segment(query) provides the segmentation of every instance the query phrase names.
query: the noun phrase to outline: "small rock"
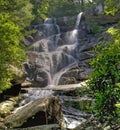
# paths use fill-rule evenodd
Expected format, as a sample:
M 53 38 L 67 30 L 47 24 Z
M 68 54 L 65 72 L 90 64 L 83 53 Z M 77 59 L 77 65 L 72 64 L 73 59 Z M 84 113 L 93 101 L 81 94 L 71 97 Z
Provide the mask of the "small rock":
M 105 130 L 111 130 L 110 126 L 108 126 L 103 129 Z
M 7 127 L 2 123 L 0 123 L 0 129 L 5 130 L 7 130 Z

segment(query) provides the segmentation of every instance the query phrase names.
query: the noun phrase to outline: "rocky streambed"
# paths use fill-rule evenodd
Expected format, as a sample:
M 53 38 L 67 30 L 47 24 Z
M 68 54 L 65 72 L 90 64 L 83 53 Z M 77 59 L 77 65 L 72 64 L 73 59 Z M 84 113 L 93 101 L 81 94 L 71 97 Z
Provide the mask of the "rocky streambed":
M 0 116 L 1 114 L 0 123 L 0 129 L 17 130 L 69 130 L 83 130 L 82 127 L 85 130 L 88 130 L 88 128 L 92 128 L 90 130 L 94 129 L 96 130 L 100 128 L 102 130 L 102 127 L 100 123 L 96 121 L 92 113 L 91 108 L 94 103 L 94 100 L 90 93 L 88 95 L 88 89 L 85 84 L 87 84 L 84 82 L 79 83 L 81 84 L 68 85 L 58 86 L 52 86 L 44 89 L 36 88 L 23 88 L 20 93 L 18 97 L 14 98 L 9 98 L 9 100 L 7 100 L 0 104 Z M 90 125 L 90 122 L 94 122 L 92 123 Z M 84 125 L 87 124 L 89 125 Z

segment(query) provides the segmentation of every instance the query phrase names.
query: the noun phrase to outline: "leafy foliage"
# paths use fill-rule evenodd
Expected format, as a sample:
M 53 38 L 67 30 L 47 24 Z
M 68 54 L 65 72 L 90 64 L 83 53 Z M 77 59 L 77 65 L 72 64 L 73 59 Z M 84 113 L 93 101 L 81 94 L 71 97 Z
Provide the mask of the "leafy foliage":
M 120 100 L 120 84 L 119 86 L 120 78 L 120 27 L 119 22 L 117 25 L 107 30 L 107 33 L 109 33 L 111 38 L 109 40 L 105 45 L 100 45 L 97 47 L 96 47 L 94 51 L 98 54 L 91 62 L 91 65 L 93 69 L 93 71 L 90 77 L 89 83 L 88 83 L 93 91 L 96 98 L 95 108 L 94 109 L 96 113 L 99 117 L 102 122 L 107 121 L 105 120 L 109 121 L 110 126 L 113 122 L 117 123 L 118 120 L 119 122 L 120 116 L 120 106 L 119 108 Z M 114 0 L 104 0 L 106 1 L 95 0 L 95 2 L 103 2 L 105 6 L 105 13 L 108 14 L 114 15 L 115 13 L 119 13 L 120 9 L 120 4 L 118 0 L 112 1 Z
M 95 0 L 93 1 L 95 5 L 97 4 L 98 6 L 99 3 L 103 3 L 104 5 L 104 12 L 107 14 L 114 15 L 115 13 L 119 13 L 120 11 L 120 1 L 118 0 Z
M 5 89 L 9 87 L 10 87 L 10 81 L 13 77 L 13 73 L 10 66 L 12 65 L 15 66 L 20 67 L 22 61 L 23 61 L 25 54 L 19 43 L 20 37 L 22 40 L 22 35 L 21 35 L 19 26 L 17 26 L 10 20 L 10 16 L 7 14 L 0 14 L 0 92 Z
M 9 14 L 9 16 L 12 22 L 13 21 L 16 25 L 20 26 L 21 29 L 23 29 L 30 24 L 31 20 L 33 20 L 34 16 L 32 14 L 33 5 L 31 4 L 29 0 L 23 0 L 25 1 L 21 0 L 2 0 L 0 3 L 0 11 L 3 15 L 3 13 Z
M 105 13 L 114 15 L 114 14 L 119 12 L 120 10 L 120 1 L 118 0 L 105 0 Z
M 43 0 L 40 2 L 39 3 L 36 10 L 35 9 L 35 13 L 37 13 L 40 17 L 44 19 L 48 17 L 59 17 L 77 14 L 80 10 L 80 8 L 79 4 L 77 4 L 73 2 L 70 0 L 62 0 L 56 1 L 58 0 L 53 0 L 45 1 L 47 0 Z M 38 4 L 37 0 L 36 1 Z
M 25 33 L 24 32 L 26 26 L 28 26 L 33 18 L 33 15 L 31 14 L 32 10 L 32 4 L 27 0 L 21 1 L 23 0 L 1 0 L 0 3 L 0 93 L 4 90 L 10 87 L 11 85 L 10 81 L 12 80 L 14 76 L 14 72 L 12 68 L 12 66 L 19 67 L 21 66 L 23 61 L 25 58 L 25 50 L 24 52 L 22 41 Z
M 120 88 L 118 83 L 120 82 L 120 32 L 119 25 L 114 28 L 113 27 L 107 30 L 109 31 L 107 31 L 111 36 L 111 40 L 104 45 L 101 45 L 95 48 L 95 52 L 99 54 L 91 61 L 91 65 L 93 69 L 93 73 L 91 74 L 89 84 L 94 93 L 96 100 L 95 108 L 94 108 L 96 113 L 100 118 L 100 120 L 104 122 L 104 121 L 108 120 L 111 125 L 111 122 L 116 121 L 120 118 L 120 108 L 118 108 L 120 99 Z
M 119 90 L 117 85 L 115 84 L 119 82 L 120 78 L 120 72 L 119 68 L 120 62 L 120 56 L 119 51 L 120 53 L 120 47 L 117 42 L 113 44 L 106 44 L 106 46 L 102 48 L 101 46 L 99 49 L 99 55 L 92 60 L 91 64 L 93 68 L 93 72 L 90 79 L 90 85 L 94 91 L 97 98 L 96 110 L 98 110 L 100 115 L 103 116 L 103 115 L 107 117 L 110 115 L 113 116 L 115 116 L 115 104 L 116 104 L 118 100 L 120 95 L 119 94 Z

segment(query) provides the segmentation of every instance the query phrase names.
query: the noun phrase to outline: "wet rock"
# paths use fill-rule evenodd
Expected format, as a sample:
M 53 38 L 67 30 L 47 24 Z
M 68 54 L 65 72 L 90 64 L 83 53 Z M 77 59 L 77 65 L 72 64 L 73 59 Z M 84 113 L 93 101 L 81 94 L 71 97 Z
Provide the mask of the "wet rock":
M 92 59 L 90 58 L 94 57 L 95 54 L 89 51 L 87 51 L 85 52 L 79 53 L 78 56 L 80 61 L 87 60 L 88 59 Z
M 37 32 L 34 36 L 34 38 L 35 40 L 33 41 L 37 41 L 46 37 L 45 36 L 43 33 L 44 32 L 38 31 Z M 38 30 L 39 30 L 39 29 L 38 28 Z M 32 43 L 33 43 L 33 42 L 32 41 Z
M 7 127 L 3 124 L 5 123 L 0 123 L 0 129 L 3 130 L 7 130 Z
M 82 97 L 78 97 L 64 96 L 59 97 L 61 98 L 61 99 L 64 103 L 64 105 L 73 107 L 74 108 L 78 109 L 82 111 L 85 111 L 90 112 L 91 110 L 92 105 L 93 107 L 94 100 L 91 98 L 86 96 Z
M 63 85 L 66 84 L 75 84 L 88 79 L 90 74 L 92 71 L 92 70 L 89 66 L 85 65 L 78 65 L 80 66 L 71 69 L 62 75 L 59 81 L 59 84 Z
M 35 87 L 39 87 L 37 86 L 42 87 L 43 87 L 47 86 L 48 82 L 48 76 L 44 71 L 40 70 L 38 69 L 40 68 L 35 67 L 37 68 L 31 67 L 28 71 L 28 77 L 25 79 L 27 80 L 20 85 L 24 87 L 27 86 L 31 86 L 31 85 Z
M 80 72 L 79 70 L 78 78 L 80 81 L 87 80 L 88 79 L 90 74 L 92 71 L 92 69 L 90 68 L 84 68 L 83 71 Z
M 31 36 L 26 37 L 24 40 L 24 44 L 27 46 L 29 46 L 34 42 L 34 38 Z
M 45 124 L 49 124 L 60 123 L 58 122 L 62 119 L 62 115 L 61 106 L 59 100 L 55 97 L 47 97 L 49 98 L 39 99 L 29 103 L 24 106 L 20 108 L 15 111 L 14 112 L 14 113 L 9 116 L 6 117 L 4 122 L 7 127 L 10 128 L 21 127 L 23 128 L 33 126 L 41 125 Z
M 48 76 L 45 72 L 41 71 L 38 71 L 36 75 L 35 74 L 35 78 L 33 82 L 34 86 L 39 87 L 37 86 L 43 87 L 47 86 L 48 82 Z
M 77 82 L 79 69 L 78 68 L 74 68 L 72 69 L 71 69 L 62 75 L 59 81 L 59 84 L 63 85 L 68 84 L 75 84 L 79 82 Z
M 89 119 L 85 122 L 81 124 L 77 127 L 73 130 L 104 130 L 101 123 L 96 119 L 93 117 Z

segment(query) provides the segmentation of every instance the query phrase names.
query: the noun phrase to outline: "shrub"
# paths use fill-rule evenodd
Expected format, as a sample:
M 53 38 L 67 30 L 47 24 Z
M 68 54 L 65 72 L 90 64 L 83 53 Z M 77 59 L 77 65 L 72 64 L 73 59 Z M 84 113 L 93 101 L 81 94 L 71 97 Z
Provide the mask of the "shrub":
M 113 121 L 117 122 L 119 115 L 117 111 L 119 111 L 116 105 L 120 99 L 120 88 L 118 84 L 120 81 L 120 46 L 119 42 L 114 41 L 114 43 L 107 43 L 98 47 L 97 46 L 95 50 L 98 54 L 99 53 L 91 62 L 91 64 L 93 71 L 90 77 L 90 79 L 88 83 L 92 90 L 93 90 L 96 101 L 94 109 L 97 116 L 99 116 L 100 121 L 104 122 L 105 121 L 109 121 L 109 124 L 112 124 Z

